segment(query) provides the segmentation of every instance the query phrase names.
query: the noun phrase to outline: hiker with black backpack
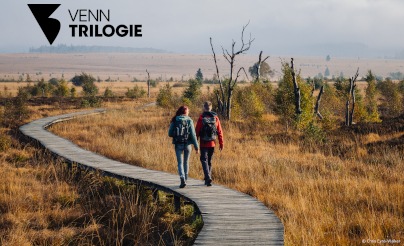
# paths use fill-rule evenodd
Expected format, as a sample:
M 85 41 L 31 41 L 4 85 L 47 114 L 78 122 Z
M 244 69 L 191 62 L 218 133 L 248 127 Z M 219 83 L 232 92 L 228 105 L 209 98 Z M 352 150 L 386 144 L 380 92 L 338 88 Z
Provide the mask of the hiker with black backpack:
M 189 116 L 189 108 L 186 106 L 181 106 L 177 111 L 175 116 L 171 120 L 168 135 L 173 138 L 172 142 L 175 146 L 175 151 L 177 159 L 178 168 L 178 172 L 180 177 L 180 184 L 179 188 L 184 188 L 188 177 L 189 169 L 189 159 L 192 149 L 192 144 L 198 154 L 199 152 L 199 147 L 196 136 L 195 131 L 194 124 L 192 120 Z
M 221 124 L 219 119 L 216 113 L 212 111 L 212 103 L 208 101 L 203 103 L 203 108 L 204 112 L 200 116 L 197 122 L 196 127 L 196 134 L 200 141 L 200 153 L 201 151 L 200 159 L 202 166 L 204 174 L 205 185 L 212 186 L 212 158 L 214 153 L 214 149 L 216 144 L 216 138 L 219 142 L 219 151 L 223 150 L 224 144 L 223 138 L 223 134 Z

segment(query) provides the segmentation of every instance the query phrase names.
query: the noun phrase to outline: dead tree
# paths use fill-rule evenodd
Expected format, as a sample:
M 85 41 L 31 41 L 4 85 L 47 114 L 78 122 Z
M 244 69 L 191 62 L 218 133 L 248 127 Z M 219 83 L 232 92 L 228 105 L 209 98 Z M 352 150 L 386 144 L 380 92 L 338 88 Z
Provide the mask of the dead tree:
M 351 126 L 353 122 L 353 118 L 355 107 L 356 99 L 355 94 L 356 82 L 357 78 L 359 75 L 359 68 L 358 68 L 355 75 L 349 79 L 349 83 L 350 83 L 348 98 L 346 104 L 346 113 L 345 122 L 346 126 Z M 350 106 L 350 100 L 352 100 L 352 106 L 351 110 L 349 110 Z
M 150 98 L 150 75 L 147 69 L 146 68 L 146 72 L 148 76 L 147 82 L 148 90 L 148 98 Z
M 210 38 L 210 42 L 212 50 L 218 78 L 219 87 L 219 91 L 216 92 L 216 96 L 218 105 L 218 112 L 226 119 L 230 120 L 231 116 L 231 110 L 233 91 L 238 81 L 241 72 L 243 71 L 247 78 L 248 77 L 244 67 L 240 67 L 234 79 L 234 72 L 235 60 L 238 55 L 243 54 L 250 49 L 251 43 L 255 40 L 250 37 L 246 43 L 244 37 L 244 32 L 249 23 L 247 25 L 243 26 L 241 37 L 241 45 L 240 49 L 236 50 L 235 49 L 236 42 L 233 39 L 231 49 L 230 51 L 222 47 L 223 56 L 230 65 L 230 72 L 228 82 L 224 85 L 222 80 L 220 78 L 215 51 L 214 50 L 212 42 L 212 38 Z M 226 88 L 223 87 L 226 86 Z
M 262 55 L 263 51 L 261 51 L 259 55 L 259 59 L 257 63 L 257 76 L 256 80 L 257 82 L 260 81 L 261 75 L 261 67 L 262 63 L 264 63 L 269 57 L 270 56 L 265 57 L 262 61 Z
M 322 95 L 324 91 L 324 86 L 325 85 L 321 86 L 319 94 L 318 94 L 314 110 L 315 115 L 319 117 L 322 121 L 323 117 L 319 111 L 320 102 Z
M 295 109 L 296 115 L 300 115 L 302 113 L 301 106 L 301 95 L 299 86 L 296 79 L 296 76 L 294 68 L 294 60 L 295 59 L 291 58 L 291 67 L 293 83 L 294 87 L 295 103 Z

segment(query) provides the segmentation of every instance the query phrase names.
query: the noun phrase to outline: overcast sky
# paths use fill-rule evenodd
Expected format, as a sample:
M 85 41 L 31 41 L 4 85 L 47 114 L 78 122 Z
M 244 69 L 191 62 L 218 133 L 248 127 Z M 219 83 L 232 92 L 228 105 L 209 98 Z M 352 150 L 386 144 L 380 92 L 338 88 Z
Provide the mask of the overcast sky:
M 262 50 L 267 54 L 284 55 L 331 47 L 361 47 L 391 54 L 392 53 L 404 50 L 404 13 L 404 0 L 248 0 L 155 0 L 151 1 L 125 0 L 104 1 L 96 0 L 61 0 L 57 1 L 43 0 L 39 1 L 27 0 L 1 0 L 0 7 L 1 38 L 0 51 L 10 51 L 17 52 L 28 51 L 28 47 L 36 47 L 49 44 L 28 7 L 27 3 L 60 3 L 61 5 L 52 16 L 61 22 L 61 30 L 53 45 L 63 44 L 84 45 L 109 45 L 131 47 L 148 47 L 181 53 L 210 53 L 209 37 L 212 37 L 217 50 L 222 45 L 229 49 L 232 39 L 239 43 L 242 26 L 250 22 L 245 34 L 255 38 L 251 51 L 253 53 Z M 107 23 L 76 23 L 71 20 L 68 10 L 74 13 L 77 9 L 110 10 L 110 24 L 116 26 L 122 24 L 141 24 L 143 37 L 139 38 L 120 37 L 108 38 L 72 38 L 69 24 L 98 24 L 102 26 Z

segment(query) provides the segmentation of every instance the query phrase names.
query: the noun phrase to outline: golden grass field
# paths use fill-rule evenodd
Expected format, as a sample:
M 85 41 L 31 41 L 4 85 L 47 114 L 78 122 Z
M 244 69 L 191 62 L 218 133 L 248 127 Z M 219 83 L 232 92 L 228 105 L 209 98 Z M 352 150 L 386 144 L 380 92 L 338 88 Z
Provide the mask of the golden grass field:
M 398 148 L 396 143 L 402 143 L 404 132 L 382 130 L 398 122 L 385 122 L 379 131 L 363 133 L 341 129 L 330 132 L 330 145 L 319 146 L 299 141 L 300 133 L 294 132 L 285 133 L 276 116 L 267 114 L 261 122 L 223 123 L 225 136 L 225 149 L 214 156 L 214 182 L 233 188 L 257 198 L 277 214 L 285 225 L 285 245 L 357 245 L 368 239 L 374 240 L 391 239 L 404 241 L 404 164 L 402 148 Z M 57 161 L 33 146 L 20 144 L 13 128 L 2 127 L 0 131 L 0 146 L 6 146 L 0 150 L 0 180 L 0 245 L 60 245 L 69 242 L 73 245 L 107 244 L 124 245 L 123 236 L 115 234 L 122 225 L 116 222 L 117 216 L 141 216 L 125 229 L 138 232 L 140 237 L 132 236 L 130 243 L 163 245 L 164 233 L 172 234 L 171 243 L 182 244 L 194 236 L 195 230 L 191 228 L 185 215 L 175 215 L 164 204 L 162 209 L 145 198 L 147 206 L 133 202 L 131 187 L 85 173 L 79 180 Z M 137 84 L 146 90 L 146 82 L 129 82 L 135 77 L 141 81 L 146 81 L 146 68 L 150 71 L 152 79 L 173 80 L 170 85 L 193 78 L 199 67 L 206 78 L 212 78 L 214 71 L 214 65 L 211 55 L 153 54 L 0 54 L 0 80 L 26 78 L 27 72 L 33 81 L 55 77 L 68 79 L 84 71 L 103 80 L 110 78 L 119 82 L 96 82 L 101 95 L 107 87 L 120 96 Z M 138 111 L 134 108 L 150 100 L 114 102 L 110 101 L 103 104 L 109 111 L 104 115 L 87 117 L 55 125 L 52 130 L 91 150 L 118 160 L 152 169 L 177 173 L 173 147 L 167 135 L 169 121 L 175 112 L 154 107 Z M 377 75 L 388 76 L 390 72 L 403 71 L 403 64 L 401 60 L 369 59 L 351 59 L 333 58 L 328 64 L 323 57 L 311 58 L 295 58 L 295 64 L 304 78 L 324 72 L 327 65 L 333 76 L 343 72 L 346 77 L 353 76 L 358 66 L 363 77 L 369 68 Z M 65 105 L 59 103 L 52 105 L 30 106 L 30 120 L 77 110 L 76 105 Z M 0 82 L 0 97 L 16 96 L 19 87 L 26 86 L 25 82 Z M 202 180 L 202 172 L 197 155 L 193 151 L 190 176 Z M 280 76 L 282 58 L 288 62 L 290 58 L 271 57 L 267 63 L 277 71 L 272 81 L 276 81 Z M 257 56 L 244 55 L 237 62 L 247 68 L 257 61 Z M 220 73 L 224 77 L 227 67 L 223 58 L 219 58 Z M 165 82 L 160 82 L 159 86 L 150 90 L 153 99 Z M 196 121 L 200 108 L 191 108 L 191 116 Z M 116 190 L 129 193 L 117 200 Z M 174 92 L 181 94 L 185 87 L 173 87 Z M 173 227 L 179 227 L 180 235 L 173 232 Z M 0 105 L 0 118 L 5 109 Z M 362 90 L 366 85 L 360 82 L 359 86 Z M 204 84 L 203 91 L 208 91 L 208 86 Z M 120 211 L 119 215 L 107 211 Z M 130 211 L 122 209 L 127 206 Z
M 333 141 L 342 151 L 334 151 L 334 155 L 330 155 L 330 150 L 307 151 L 314 148 L 289 139 L 296 139 L 296 133 L 285 134 L 274 116 L 266 115 L 266 123 L 224 123 L 225 147 L 222 152 L 217 151 L 214 157 L 214 183 L 221 184 L 256 197 L 277 214 L 285 225 L 285 245 L 351 245 L 360 244 L 367 239 L 387 239 L 404 240 L 404 168 L 403 153 L 388 146 L 380 147 L 375 154 L 370 153 L 365 145 L 403 137 L 403 132 L 355 134 L 345 132 L 335 133 Z M 109 157 L 151 169 L 177 173 L 174 150 L 167 133 L 170 118 L 174 113 L 155 107 L 137 111 L 133 107 L 121 106 L 102 115 L 82 118 L 52 126 L 52 131 L 71 140 L 85 148 Z M 190 176 L 197 179 L 202 179 L 202 172 L 197 154 L 192 153 Z M 198 116 L 198 110 L 192 110 L 191 115 L 195 121 Z M 351 150 L 344 153 L 342 149 Z

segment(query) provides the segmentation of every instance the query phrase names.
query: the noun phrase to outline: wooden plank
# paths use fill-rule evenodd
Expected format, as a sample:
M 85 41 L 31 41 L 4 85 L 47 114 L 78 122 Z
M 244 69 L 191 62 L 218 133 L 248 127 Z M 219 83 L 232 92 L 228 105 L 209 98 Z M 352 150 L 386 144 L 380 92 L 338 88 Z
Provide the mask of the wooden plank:
M 284 245 L 284 229 L 283 225 L 274 213 L 253 197 L 216 184 L 211 187 L 206 187 L 201 180 L 189 179 L 185 189 L 178 189 L 179 179 L 178 175 L 146 169 L 109 159 L 98 154 L 82 149 L 70 141 L 48 132 L 45 128 L 55 123 L 86 115 L 106 112 L 101 109 L 67 114 L 40 119 L 20 127 L 20 131 L 25 135 L 38 141 L 43 147 L 73 163 L 98 170 L 107 175 L 114 176 L 125 179 L 135 180 L 154 189 L 160 189 L 175 194 L 176 202 L 181 197 L 194 204 L 201 213 L 204 224 L 195 241 L 194 245 Z

